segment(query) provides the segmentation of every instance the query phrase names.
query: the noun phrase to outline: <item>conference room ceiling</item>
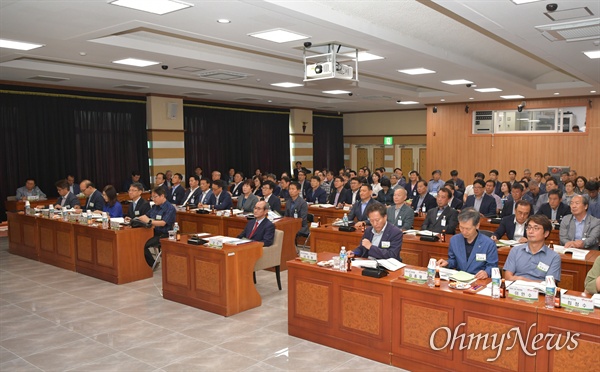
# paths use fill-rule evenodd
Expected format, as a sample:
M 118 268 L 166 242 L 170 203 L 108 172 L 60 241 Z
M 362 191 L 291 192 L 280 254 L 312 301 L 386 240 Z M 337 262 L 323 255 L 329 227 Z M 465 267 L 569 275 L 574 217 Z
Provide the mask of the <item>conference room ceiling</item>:
M 600 59 L 590 59 L 582 52 L 600 50 L 600 1 L 557 1 L 558 11 L 547 12 L 549 0 L 517 5 L 510 0 L 322 1 L 188 1 L 193 7 L 162 15 L 111 5 L 108 0 L 63 1 L 38 1 L 0 0 L 0 38 L 42 44 L 40 48 L 28 51 L 0 48 L 0 81 L 32 83 L 133 93 L 171 95 L 197 99 L 279 107 L 295 107 L 342 113 L 368 111 L 422 109 L 428 104 L 502 100 L 502 95 L 522 95 L 526 99 L 562 96 L 589 96 L 600 90 Z M 359 62 L 359 84 L 352 87 L 343 81 L 325 81 L 313 86 L 278 88 L 270 84 L 284 82 L 304 84 L 303 45 L 307 40 L 314 45 L 335 42 L 380 56 L 385 59 Z M 551 40 L 558 32 L 542 32 L 535 27 L 575 21 L 591 21 L 589 26 L 570 33 L 580 36 L 586 32 L 592 37 L 582 41 Z M 309 37 L 303 40 L 278 43 L 251 37 L 247 34 L 283 28 Z M 125 58 L 135 58 L 160 62 L 152 67 L 134 67 L 112 63 Z M 408 75 L 397 71 L 423 67 L 437 72 L 423 75 Z M 443 84 L 442 80 L 471 80 L 474 86 Z M 353 94 L 332 95 L 321 92 L 332 88 L 348 90 Z M 499 88 L 500 92 L 477 92 L 482 88 Z M 396 101 L 416 101 L 411 105 L 399 105 Z M 217 19 L 229 19 L 231 24 L 219 24 Z

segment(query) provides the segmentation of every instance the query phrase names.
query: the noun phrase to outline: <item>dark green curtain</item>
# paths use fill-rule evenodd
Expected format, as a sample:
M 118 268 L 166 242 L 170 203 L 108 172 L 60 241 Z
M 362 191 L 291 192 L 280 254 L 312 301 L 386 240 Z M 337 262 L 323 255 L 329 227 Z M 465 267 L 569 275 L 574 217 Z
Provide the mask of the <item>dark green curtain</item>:
M 186 171 L 189 175 L 194 174 L 194 169 L 198 166 L 203 167 L 203 175 L 210 178 L 210 172 L 216 170 L 221 172 L 226 177 L 228 169 L 233 168 L 243 172 L 245 176 L 253 176 L 255 168 L 260 168 L 262 172 L 271 172 L 279 175 L 284 171 L 289 171 L 290 163 L 289 128 L 289 110 L 254 109 L 230 106 L 204 105 L 189 103 L 184 103 L 185 152 Z
M 344 166 L 343 116 L 313 114 L 313 159 L 314 169 L 325 169 L 333 170 L 336 175 L 338 170 Z
M 149 179 L 149 173 L 146 122 L 146 98 L 99 94 L 86 92 L 61 91 L 49 89 L 14 86 L 0 86 L 0 155 L 0 173 L 2 177 L 0 184 L 0 195 L 4 201 L 8 195 L 15 195 L 16 189 L 23 186 L 27 177 L 33 177 L 40 188 L 49 196 L 57 196 L 54 183 L 69 173 L 73 174 L 78 182 L 83 179 L 91 179 L 99 189 L 112 183 L 118 190 L 134 169 L 141 170 L 143 179 Z M 5 219 L 3 204 L 1 219 Z

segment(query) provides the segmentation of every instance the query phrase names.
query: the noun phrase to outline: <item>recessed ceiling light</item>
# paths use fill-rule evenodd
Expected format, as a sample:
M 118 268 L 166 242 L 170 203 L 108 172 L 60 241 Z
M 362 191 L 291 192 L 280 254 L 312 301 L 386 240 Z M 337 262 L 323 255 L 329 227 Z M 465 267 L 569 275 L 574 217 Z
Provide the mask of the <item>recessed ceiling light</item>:
M 266 101 L 269 103 L 270 103 L 274 102 L 271 100 Z
M 304 85 L 290 82 L 283 82 L 279 83 L 274 83 L 269 85 L 286 88 L 299 87 Z
M 474 97 L 470 97 L 469 100 L 474 100 Z
M 529 3 L 541 1 L 542 0 L 511 0 L 514 4 L 519 5 Z
M 560 95 L 560 93 L 559 92 L 555 92 L 554 95 Z
M 217 22 L 221 24 L 227 24 L 231 23 L 231 21 L 227 19 L 218 19 Z
M 507 95 L 503 96 L 500 96 L 501 98 L 506 99 L 520 99 L 525 98 L 524 96 L 520 95 Z
M 592 59 L 596 59 L 600 58 L 600 50 L 595 50 L 597 51 L 589 51 L 583 52 L 588 58 Z
M 145 67 L 153 65 L 159 64 L 159 62 L 150 61 L 132 58 L 127 58 L 121 60 L 111 61 L 114 63 L 128 65 L 139 67 Z
M 362 51 L 363 52 L 358 52 L 358 62 L 360 62 L 374 60 L 384 59 L 385 57 L 380 56 L 366 52 Z M 342 55 L 352 57 L 354 61 L 355 53 L 347 53 Z
M 191 7 L 194 5 L 180 1 L 174 0 L 116 0 L 109 3 L 111 4 L 124 7 L 147 12 L 155 14 L 162 15 L 179 10 Z
M 592 90 L 592 91 L 589 92 L 591 93 L 596 93 L 596 90 Z
M 496 88 L 481 88 L 479 89 L 475 89 L 475 91 L 484 93 L 495 92 L 499 92 L 503 90 Z
M 350 91 L 340 90 L 331 90 L 327 91 L 322 91 L 322 93 L 331 94 L 347 94 L 351 93 Z
M 452 80 L 442 81 L 442 83 L 450 85 L 454 85 L 469 84 L 474 84 L 472 83 L 474 82 L 463 79 L 459 79 L 455 80 Z
M 397 71 L 405 74 L 414 75 L 426 74 L 435 73 L 437 72 L 435 71 L 424 68 L 412 68 L 414 69 L 409 69 L 399 70 Z
M 397 104 L 408 105 L 415 104 L 419 104 L 419 102 L 413 101 L 398 101 L 396 102 Z
M 296 33 L 282 29 L 275 29 L 273 30 L 263 31 L 255 33 L 247 34 L 250 36 L 278 43 L 282 43 L 287 42 L 300 40 L 310 38 L 307 36 Z
M 439 100 L 442 102 L 443 102 L 447 101 L 444 99 Z
M 13 49 L 20 50 L 30 50 L 38 48 L 44 46 L 43 44 L 36 44 L 24 42 L 8 40 L 4 39 L 0 39 L 0 47 L 3 48 Z

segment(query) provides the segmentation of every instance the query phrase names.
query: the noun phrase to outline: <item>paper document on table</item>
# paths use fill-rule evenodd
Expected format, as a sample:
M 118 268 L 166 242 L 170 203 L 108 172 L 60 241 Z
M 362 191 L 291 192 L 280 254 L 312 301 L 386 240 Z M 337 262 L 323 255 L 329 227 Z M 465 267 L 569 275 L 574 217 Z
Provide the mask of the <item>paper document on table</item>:
M 554 245 L 554 251 L 560 254 L 572 253 L 574 259 L 579 259 L 584 260 L 587 255 L 589 252 L 588 250 L 575 248 L 574 247 L 568 248 L 563 247 L 565 246 L 558 245 Z
M 592 300 L 593 302 L 595 307 L 599 307 L 600 309 L 600 293 L 597 293 L 592 296 Z
M 505 245 L 512 246 L 518 244 L 518 241 L 514 240 L 510 240 L 500 239 L 499 242 Z
M 331 208 L 335 207 L 334 205 L 330 204 L 315 204 L 314 207 L 323 208 Z
M 377 262 L 388 270 L 393 271 L 397 271 L 407 265 L 403 263 L 394 258 L 390 258 L 388 259 L 381 259 L 377 260 Z
M 229 237 L 222 239 L 222 243 L 225 244 L 234 245 L 238 245 L 248 243 L 253 241 L 249 239 L 241 239 Z
M 450 280 L 458 281 L 468 283 L 469 283 L 476 280 L 474 275 L 464 271 L 458 271 L 450 277 Z
M 513 286 L 527 287 L 536 289 L 541 293 L 545 293 L 545 291 L 546 287 L 545 282 L 532 282 L 521 280 L 517 280 L 512 283 Z
M 113 222 L 118 222 L 120 224 L 124 223 L 125 221 L 123 217 L 111 217 L 110 221 Z
M 420 235 L 428 236 L 432 236 L 436 235 L 436 233 L 428 230 L 420 230 L 422 231 L 418 231 L 417 234 Z
M 378 263 L 374 260 L 364 259 L 357 259 L 353 261 L 352 262 L 352 266 L 361 268 L 364 267 L 373 268 L 377 268 Z
M 440 278 L 443 280 L 447 280 L 447 282 L 450 278 L 452 276 L 458 272 L 459 271 L 447 268 L 443 268 L 441 267 L 439 268 L 440 272 Z
M 403 232 L 403 233 L 407 235 L 415 235 L 420 231 L 418 230 L 410 229 Z

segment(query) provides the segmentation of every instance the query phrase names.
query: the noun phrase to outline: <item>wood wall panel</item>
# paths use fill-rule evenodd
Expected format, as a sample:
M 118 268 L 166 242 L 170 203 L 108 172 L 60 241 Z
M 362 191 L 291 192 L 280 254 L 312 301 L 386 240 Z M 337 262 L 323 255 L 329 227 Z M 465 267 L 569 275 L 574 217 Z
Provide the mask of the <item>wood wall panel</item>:
M 468 183 L 472 180 L 474 172 L 480 171 L 486 174 L 494 168 L 499 170 L 501 180 L 507 179 L 509 169 L 515 169 L 520 176 L 525 168 L 530 168 L 533 172 L 540 171 L 545 172 L 548 165 L 567 165 L 577 170 L 579 175 L 596 176 L 600 175 L 600 167 L 597 162 L 600 157 L 600 113 L 600 97 L 571 98 L 536 100 L 526 100 L 528 109 L 560 107 L 587 106 L 586 120 L 587 124 L 586 132 L 579 134 L 494 134 L 472 134 L 472 112 L 479 110 L 500 110 L 507 109 L 514 110 L 521 101 L 469 103 L 469 114 L 464 113 L 465 104 L 438 105 L 438 111 L 435 115 L 430 108 L 427 112 L 427 175 L 435 169 L 442 169 L 444 179 L 448 179 L 450 170 L 457 169 L 464 180 Z M 591 109 L 587 101 L 592 100 Z

